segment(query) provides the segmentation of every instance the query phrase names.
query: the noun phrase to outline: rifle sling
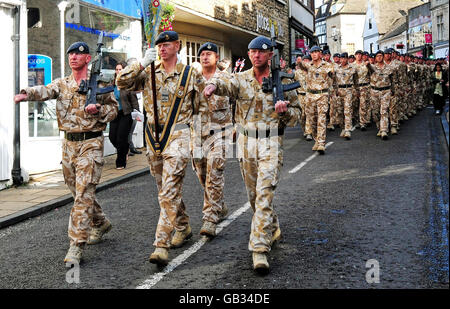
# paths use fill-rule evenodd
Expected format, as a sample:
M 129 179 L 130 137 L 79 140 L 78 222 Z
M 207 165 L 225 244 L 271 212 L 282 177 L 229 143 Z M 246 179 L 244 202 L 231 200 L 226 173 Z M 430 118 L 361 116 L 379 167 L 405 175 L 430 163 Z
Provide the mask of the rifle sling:
M 188 66 L 184 66 L 181 77 L 179 81 L 173 98 L 168 117 L 164 125 L 159 143 L 160 144 L 156 143 L 154 136 L 154 132 L 152 132 L 151 127 L 147 122 L 145 130 L 146 134 L 145 135 L 147 143 L 150 147 L 154 154 L 160 156 L 165 149 L 171 136 L 173 126 L 176 122 L 179 116 L 181 110 L 182 102 L 186 94 L 188 87 L 185 86 L 189 81 L 191 77 L 192 71 L 192 67 Z

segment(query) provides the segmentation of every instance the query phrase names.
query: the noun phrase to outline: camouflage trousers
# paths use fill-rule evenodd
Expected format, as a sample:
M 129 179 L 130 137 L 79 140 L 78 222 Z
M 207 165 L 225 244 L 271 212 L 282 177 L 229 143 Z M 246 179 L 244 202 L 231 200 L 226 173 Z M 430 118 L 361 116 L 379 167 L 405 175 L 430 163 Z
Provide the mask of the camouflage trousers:
M 359 112 L 359 90 L 354 88 L 352 90 L 352 119 L 353 119 L 355 123 L 359 123 L 359 117 L 360 119 Z
M 105 220 L 105 216 L 95 196 L 96 187 L 100 180 L 104 161 L 103 153 L 104 147 L 104 136 L 90 139 L 83 141 L 76 141 L 74 142 L 64 139 L 62 146 L 62 168 L 64 179 L 74 198 L 74 204 L 71 210 L 68 228 L 68 236 L 70 240 L 70 245 L 74 245 L 83 246 L 88 241 L 89 233 L 91 228 L 101 226 Z
M 283 140 L 283 136 L 274 136 L 267 138 L 258 139 L 240 134 L 238 140 L 238 155 L 241 173 L 245 184 L 249 202 L 253 211 L 251 227 L 251 232 L 248 247 L 250 251 L 257 252 L 268 252 L 272 249 L 270 244 L 273 233 L 279 228 L 279 223 L 278 218 L 274 210 L 273 203 L 274 192 L 279 181 L 281 168 L 283 163 L 283 151 L 282 146 Z
M 311 126 L 308 120 L 308 122 L 307 123 L 306 110 L 306 94 L 304 95 L 298 94 L 298 98 L 300 103 L 301 110 L 300 119 L 300 125 L 304 134 L 312 134 L 311 130 Z
M 353 104 L 353 90 L 343 88 L 338 89 L 338 94 L 337 98 L 338 102 L 337 107 L 338 108 L 337 113 L 336 124 L 339 124 L 340 127 L 349 132 L 352 128 Z
M 407 95 L 405 89 L 407 88 L 403 85 L 401 85 L 397 87 L 396 86 L 395 93 L 397 97 L 398 115 L 398 119 L 400 120 L 406 115 L 407 107 L 406 103 Z
M 407 90 L 406 88 L 407 96 L 407 114 L 413 114 L 416 110 L 416 93 L 414 88 L 408 88 Z
M 372 116 L 373 119 L 376 124 L 378 129 L 382 132 L 388 132 L 389 128 L 389 108 L 392 95 L 390 89 L 384 90 L 378 91 L 380 90 L 371 89 Z
M 391 95 L 391 99 L 389 105 L 389 119 L 391 126 L 395 126 L 398 127 L 399 119 L 399 102 L 398 93 L 394 93 L 394 95 Z
M 317 94 L 307 93 L 306 113 L 306 117 L 310 122 L 312 135 L 318 146 L 325 146 L 326 140 L 327 114 L 329 107 L 329 93 Z
M 225 132 L 217 132 L 214 134 L 201 137 L 201 145 L 195 145 L 192 141 L 196 139 L 191 137 L 191 152 L 193 169 L 197 176 L 204 190 L 203 217 L 203 221 L 207 221 L 218 224 L 219 220 L 219 214 L 224 206 L 224 192 L 223 192 L 225 180 L 224 176 L 224 172 L 226 160 L 226 143 L 225 134 L 230 135 L 232 130 L 228 130 Z M 202 152 L 201 156 L 194 155 L 194 147 L 201 147 Z
M 359 122 L 361 126 L 369 124 L 371 120 L 370 101 L 370 90 L 369 86 L 364 86 L 359 88 L 358 94 L 359 104 Z
M 189 217 L 186 212 L 186 208 L 182 198 L 182 187 L 186 169 L 190 156 L 189 150 L 190 132 L 188 128 L 176 131 L 174 131 L 165 149 L 159 157 L 153 153 L 148 144 L 147 147 L 147 157 L 152 175 L 156 181 L 158 189 L 158 199 L 160 207 L 160 214 L 155 234 L 155 240 L 153 244 L 155 247 L 170 248 L 170 244 L 173 230 L 184 231 L 187 227 L 189 223 Z
M 337 121 L 338 116 L 337 112 L 339 108 L 337 106 L 339 102 L 338 103 L 337 96 L 337 90 L 334 90 L 334 89 L 330 91 L 329 102 L 329 123 L 332 125 L 337 125 L 338 123 L 338 119 Z

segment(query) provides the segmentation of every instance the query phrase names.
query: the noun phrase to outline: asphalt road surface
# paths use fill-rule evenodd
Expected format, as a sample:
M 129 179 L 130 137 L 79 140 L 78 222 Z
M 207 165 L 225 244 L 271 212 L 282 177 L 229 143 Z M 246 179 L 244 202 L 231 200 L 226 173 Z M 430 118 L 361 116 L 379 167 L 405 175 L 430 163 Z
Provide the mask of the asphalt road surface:
M 230 210 L 230 218 L 222 223 L 220 234 L 206 243 L 198 234 L 201 226 L 202 190 L 189 165 L 183 186 L 184 198 L 194 235 L 182 248 L 170 250 L 171 265 L 162 270 L 147 261 L 153 249 L 154 234 L 159 214 L 155 181 L 149 174 L 98 193 L 98 199 L 114 226 L 102 243 L 87 248 L 79 273 L 79 283 L 65 279 L 76 278 L 62 262 L 68 248 L 67 227 L 71 204 L 7 228 L 0 230 L 0 288 L 85 288 L 222 289 L 285 289 L 336 288 L 340 289 L 433 288 L 448 288 L 448 150 L 438 119 L 428 107 L 414 118 L 402 125 L 400 134 L 385 141 L 378 139 L 373 125 L 366 133 L 355 129 L 351 142 L 338 137 L 340 131 L 328 132 L 328 147 L 325 156 L 314 155 L 312 142 L 304 141 L 298 128 L 287 130 L 282 177 L 276 192 L 274 204 L 280 219 L 283 239 L 269 254 L 271 270 L 267 277 L 253 273 L 248 243 L 252 211 L 248 207 L 245 189 L 236 159 L 228 159 L 226 170 L 225 200 Z

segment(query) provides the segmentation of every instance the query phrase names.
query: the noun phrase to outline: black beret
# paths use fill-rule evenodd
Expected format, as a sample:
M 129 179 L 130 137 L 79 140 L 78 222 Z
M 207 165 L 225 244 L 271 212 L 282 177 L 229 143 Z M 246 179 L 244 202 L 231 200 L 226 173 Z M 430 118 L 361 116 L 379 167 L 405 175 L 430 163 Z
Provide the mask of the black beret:
M 176 41 L 179 39 L 178 34 L 177 32 L 173 31 L 165 31 L 161 33 L 160 33 L 157 38 L 155 42 L 155 45 L 157 45 L 161 43 Z
M 268 50 L 272 47 L 272 43 L 270 39 L 266 37 L 262 36 L 258 36 L 251 41 L 248 46 L 248 49 L 255 49 Z
M 335 57 L 339 57 L 340 59 L 340 54 L 338 53 L 336 53 L 332 56 Z
M 215 44 L 210 42 L 206 42 L 208 43 L 203 44 L 198 51 L 198 55 L 199 57 L 203 50 L 209 51 L 212 51 L 216 53 L 218 53 L 218 46 Z
M 374 53 L 370 53 L 370 58 L 374 58 L 375 56 L 375 54 Z
M 320 47 L 316 46 L 314 46 L 310 49 L 310 53 L 318 51 L 321 52 L 322 51 Z
M 82 54 L 90 54 L 88 45 L 84 42 L 75 42 L 68 48 L 67 53 L 68 54 L 72 52 L 74 52 Z
M 326 54 L 330 54 L 331 55 L 330 51 L 328 50 L 330 49 L 327 49 L 323 51 L 324 56 Z
M 305 55 L 301 58 L 304 59 L 312 60 L 312 59 L 310 55 Z
M 381 50 L 378 50 L 375 54 L 375 56 L 379 54 L 385 55 L 383 54 L 385 53 Z
M 341 53 L 340 57 L 343 58 L 348 58 L 348 53 L 346 52 L 342 52 L 344 53 Z
M 353 58 L 354 60 L 355 56 L 354 55 L 350 55 L 349 58 Z
M 355 53 L 355 55 L 358 54 L 363 54 L 363 51 L 361 50 L 357 50 Z
M 365 51 L 364 50 L 363 55 L 370 56 L 369 52 Z
M 389 54 L 393 53 L 394 50 L 392 48 L 388 48 L 384 50 L 384 54 Z

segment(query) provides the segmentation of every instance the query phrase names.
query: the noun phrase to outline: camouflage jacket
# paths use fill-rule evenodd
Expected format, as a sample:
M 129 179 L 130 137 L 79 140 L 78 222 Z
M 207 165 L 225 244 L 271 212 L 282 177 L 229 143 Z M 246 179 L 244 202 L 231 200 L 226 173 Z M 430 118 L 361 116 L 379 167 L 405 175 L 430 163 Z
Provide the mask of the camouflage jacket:
M 334 78 L 335 76 L 335 82 L 337 86 L 342 85 L 356 85 L 357 83 L 357 73 L 355 67 L 352 65 L 348 65 L 344 68 L 341 64 L 336 70 L 335 73 Z
M 314 65 L 313 62 L 306 64 L 300 63 L 299 68 L 307 72 L 307 76 L 306 81 L 308 90 L 313 90 L 313 91 L 329 89 L 332 82 L 332 76 L 335 70 L 334 64 L 328 63 L 322 60 L 320 64 L 317 66 Z
M 357 74 L 358 78 L 358 84 L 363 84 L 370 83 L 370 73 L 368 68 L 365 63 L 366 62 L 361 62 L 361 64 L 358 64 L 356 61 L 354 64 Z
M 377 65 L 367 64 L 368 67 L 371 72 L 371 74 L 370 83 L 372 87 L 382 88 L 387 87 L 392 87 L 393 85 L 393 71 L 394 67 L 393 66 L 384 64 L 381 68 Z
M 198 109 L 201 119 L 202 128 L 202 132 L 209 135 L 210 130 L 215 130 L 219 128 L 224 128 L 232 124 L 232 116 L 230 102 L 229 98 L 226 96 L 219 96 L 214 94 L 208 99 L 201 93 L 197 97 L 199 101 L 199 109 Z M 230 79 L 230 74 L 226 72 L 223 72 L 216 68 L 216 71 L 212 78 L 217 79 Z M 207 81 L 202 75 L 203 82 L 207 84 Z
M 220 96 L 227 96 L 236 100 L 236 111 L 235 118 L 236 122 L 246 129 L 278 128 L 280 127 L 293 126 L 297 123 L 300 113 L 300 105 L 295 90 L 285 93 L 286 100 L 290 102 L 287 112 L 280 116 L 275 110 L 275 105 L 273 101 L 272 92 L 264 93 L 261 85 L 255 77 L 253 68 L 244 72 L 236 74 L 227 78 L 215 79 L 212 82 L 217 88 L 215 93 Z
M 149 66 L 142 71 L 140 63 L 136 61 L 125 68 L 117 77 L 116 81 L 119 89 L 125 89 L 129 91 L 143 91 L 143 95 L 144 107 L 147 114 L 147 119 L 148 123 L 154 125 L 153 111 L 153 100 L 151 80 L 151 67 Z M 168 74 L 161 63 L 155 63 L 155 75 L 157 99 L 158 117 L 159 125 L 164 125 L 168 117 L 177 86 L 183 70 L 184 64 L 178 63 L 172 73 Z M 199 101 L 196 97 L 196 93 L 201 93 L 205 86 L 204 80 L 200 73 L 193 68 L 191 79 L 188 81 L 186 94 L 183 100 L 178 118 L 177 123 L 190 125 L 193 120 L 193 115 L 198 113 Z
M 307 89 L 306 80 L 306 72 L 300 69 L 295 70 L 295 74 L 294 79 L 300 83 L 301 87 L 300 87 L 296 89 L 297 93 L 305 93 Z
M 113 92 L 106 94 L 97 96 L 97 103 L 101 104 L 100 112 L 94 116 L 85 111 L 86 95 L 78 93 L 79 87 L 72 74 L 70 76 L 54 80 L 53 82 L 46 86 L 37 86 L 23 89 L 20 93 L 27 94 L 27 101 L 44 101 L 52 99 L 56 99 L 56 111 L 58 126 L 61 131 L 73 133 L 102 131 L 106 128 L 107 123 L 115 119 L 118 113 L 118 103 L 115 98 Z

